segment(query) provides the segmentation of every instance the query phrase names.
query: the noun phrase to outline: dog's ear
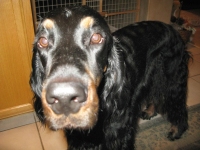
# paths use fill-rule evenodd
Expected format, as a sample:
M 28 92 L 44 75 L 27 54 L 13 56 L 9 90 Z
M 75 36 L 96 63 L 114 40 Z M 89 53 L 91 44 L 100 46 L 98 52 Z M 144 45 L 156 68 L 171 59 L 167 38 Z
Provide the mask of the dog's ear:
M 45 124 L 45 117 L 43 112 L 42 101 L 41 103 L 41 98 L 39 97 L 35 94 L 34 99 L 34 108 L 37 116 L 41 122 L 41 123 Z
M 106 110 L 110 111 L 114 109 L 117 110 L 123 110 L 123 109 L 127 104 L 126 100 L 128 100 L 128 97 L 126 97 L 130 94 L 126 92 L 131 91 L 126 88 L 129 88 L 129 84 L 131 84 L 127 82 L 126 73 L 126 65 L 124 60 L 124 56 L 121 46 L 120 48 L 120 43 L 114 36 L 113 39 L 113 46 L 109 54 L 108 59 L 108 63 L 106 73 L 105 71 L 103 82 L 101 86 L 103 86 L 103 91 L 101 92 L 101 96 L 103 100 L 103 108 L 104 106 Z M 108 113 L 112 113 L 114 112 L 110 112 Z
M 42 81 L 44 72 L 44 69 L 41 62 L 39 54 L 36 48 L 33 49 L 32 64 L 32 70 L 30 80 L 30 84 L 33 91 L 39 98 L 41 94 L 42 85 Z
M 42 65 L 42 63 L 40 59 L 39 53 L 36 48 L 33 49 L 32 64 L 32 70 L 30 80 L 30 84 L 32 89 L 34 93 L 34 108 L 37 115 L 41 122 L 44 122 L 44 117 L 42 105 L 41 98 L 42 83 L 44 75 L 44 69 Z

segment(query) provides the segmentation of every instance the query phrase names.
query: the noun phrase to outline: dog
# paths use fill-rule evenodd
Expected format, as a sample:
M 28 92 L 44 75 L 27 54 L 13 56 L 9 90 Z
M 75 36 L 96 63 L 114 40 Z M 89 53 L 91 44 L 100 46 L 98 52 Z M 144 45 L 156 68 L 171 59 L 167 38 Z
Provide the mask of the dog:
M 137 131 L 139 118 L 150 119 L 158 113 L 165 115 L 171 126 L 167 136 L 169 140 L 179 139 L 184 132 L 188 129 L 188 117 L 186 101 L 187 94 L 188 63 L 190 56 L 185 45 L 178 32 L 174 30 L 171 26 L 161 22 L 155 21 L 145 21 L 132 24 L 118 30 L 112 33 L 104 19 L 98 12 L 86 6 L 72 6 L 74 7 L 61 8 L 51 11 L 41 20 L 36 33 L 33 47 L 32 66 L 32 70 L 30 80 L 30 84 L 34 93 L 34 108 L 41 122 L 47 125 L 53 130 L 64 129 L 66 135 L 70 150 L 130 150 L 134 149 L 134 142 Z M 146 109 L 142 110 L 142 104 L 146 104 Z

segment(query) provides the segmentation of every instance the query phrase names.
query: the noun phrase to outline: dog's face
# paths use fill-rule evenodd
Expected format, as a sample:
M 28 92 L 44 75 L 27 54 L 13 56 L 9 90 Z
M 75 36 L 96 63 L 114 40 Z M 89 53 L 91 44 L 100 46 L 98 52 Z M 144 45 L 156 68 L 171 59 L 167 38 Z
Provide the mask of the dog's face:
M 41 98 L 44 116 L 46 121 L 52 129 L 69 128 L 87 129 L 93 127 L 97 120 L 99 101 L 97 93 L 97 89 L 100 83 L 107 65 L 107 57 L 112 45 L 112 39 L 109 28 L 103 18 L 98 13 L 87 7 L 75 7 L 69 8 L 58 9 L 51 12 L 43 19 L 38 27 L 34 43 L 33 67 L 32 80 L 35 84 L 31 85 L 34 92 L 35 86 L 41 86 L 41 93 L 39 93 Z M 41 83 L 41 85 L 35 85 L 37 83 Z M 41 80 L 40 82 L 33 80 Z M 36 71 L 37 69 L 41 71 Z

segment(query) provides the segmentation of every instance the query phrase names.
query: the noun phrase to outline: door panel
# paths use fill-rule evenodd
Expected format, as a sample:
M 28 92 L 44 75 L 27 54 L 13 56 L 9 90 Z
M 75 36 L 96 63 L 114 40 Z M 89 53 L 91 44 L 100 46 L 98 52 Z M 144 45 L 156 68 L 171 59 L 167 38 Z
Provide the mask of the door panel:
M 29 80 L 31 68 L 30 66 L 31 58 L 31 52 L 34 33 L 33 30 L 33 26 L 31 10 L 30 1 L 26 0 L 1 0 L 0 7 L 1 12 L 0 17 L 1 22 L 0 25 L 0 86 L 0 119 L 3 118 L 15 115 L 29 111 L 32 111 L 32 95 L 31 90 L 29 84 Z

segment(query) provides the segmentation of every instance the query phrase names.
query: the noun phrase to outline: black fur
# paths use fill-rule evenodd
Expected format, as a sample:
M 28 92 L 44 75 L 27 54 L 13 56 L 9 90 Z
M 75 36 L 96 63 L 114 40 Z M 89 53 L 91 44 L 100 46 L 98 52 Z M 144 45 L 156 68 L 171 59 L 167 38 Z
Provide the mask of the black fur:
M 150 119 L 157 113 L 165 114 L 172 126 L 167 137 L 171 140 L 178 139 L 188 129 L 188 118 L 186 106 L 188 70 L 187 65 L 190 57 L 180 36 L 171 26 L 160 22 L 150 21 L 146 21 L 133 24 L 118 30 L 112 34 L 111 33 L 107 24 L 99 14 L 86 6 L 80 7 L 76 6 L 52 11 L 42 20 L 37 30 L 33 49 L 32 68 L 32 72 L 30 82 L 32 89 L 35 94 L 34 101 L 34 106 L 37 114 L 40 120 L 54 130 L 61 129 L 65 129 L 70 150 L 130 150 L 134 149 L 134 141 L 138 124 L 138 118 Z M 146 103 L 148 108 L 142 112 L 141 106 Z M 71 96 L 70 89 L 73 91 Z M 46 19 L 50 19 L 49 23 Z

